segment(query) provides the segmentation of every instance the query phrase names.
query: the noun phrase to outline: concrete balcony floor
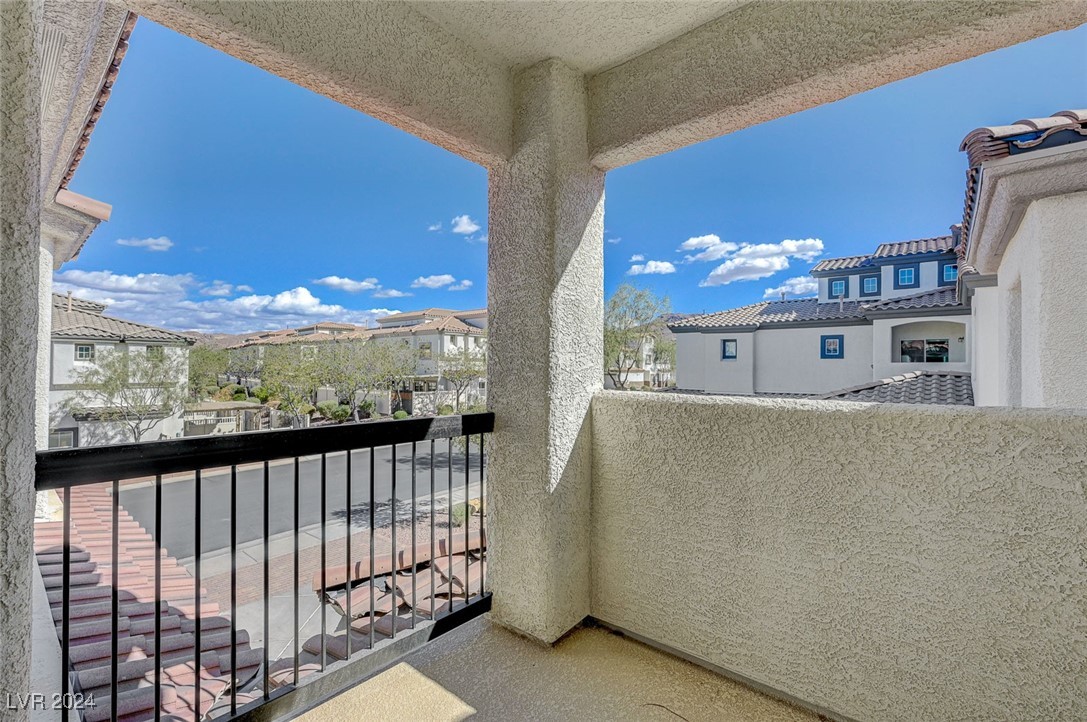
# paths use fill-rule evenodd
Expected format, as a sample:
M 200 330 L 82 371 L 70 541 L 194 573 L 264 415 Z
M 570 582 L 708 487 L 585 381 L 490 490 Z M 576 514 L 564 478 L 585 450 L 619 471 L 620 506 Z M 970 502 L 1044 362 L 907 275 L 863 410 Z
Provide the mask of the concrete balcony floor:
M 322 722 L 330 720 L 385 720 L 404 717 L 427 722 L 452 722 L 458 720 L 672 720 L 786 721 L 819 719 L 816 715 L 768 696 L 711 671 L 600 628 L 579 628 L 550 649 L 503 630 L 485 616 L 469 623 L 408 656 L 404 661 L 298 717 L 303 722 Z

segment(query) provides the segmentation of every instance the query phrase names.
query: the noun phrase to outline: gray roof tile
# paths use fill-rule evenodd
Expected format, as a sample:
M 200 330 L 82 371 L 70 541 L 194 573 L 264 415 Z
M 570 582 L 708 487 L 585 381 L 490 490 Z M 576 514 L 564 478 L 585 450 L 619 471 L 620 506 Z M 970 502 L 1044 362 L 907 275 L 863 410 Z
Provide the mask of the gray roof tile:
M 53 338 L 119 341 L 148 341 L 172 344 L 191 344 L 192 340 L 184 335 L 152 326 L 109 317 L 102 315 L 105 306 L 81 299 L 72 298 L 71 311 L 68 310 L 68 301 L 66 297 L 54 294 L 54 302 L 52 310 L 52 329 L 51 334 Z
M 954 249 L 954 239 L 952 235 L 943 236 L 898 242 L 880 244 L 872 257 L 877 258 L 883 258 L 925 253 L 941 253 L 948 252 Z
M 863 266 L 870 263 L 871 256 L 867 255 L 861 255 L 838 258 L 824 259 L 818 262 L 812 269 L 813 272 L 833 270 L 845 270 Z
M 839 310 L 839 303 L 820 303 L 814 298 L 777 301 L 765 301 L 738 308 L 715 313 L 685 317 L 668 324 L 672 331 L 702 328 L 749 327 L 753 329 L 767 325 L 790 323 L 854 319 L 864 319 L 863 307 L 857 302 L 844 302 Z
M 961 306 L 957 296 L 956 287 L 951 286 L 918 294 L 883 300 L 865 304 L 865 308 L 872 311 L 880 311 L 933 308 L 945 308 Z
M 825 399 L 889 403 L 956 405 L 974 405 L 970 373 L 922 371 L 915 371 L 874 382 L 829 393 L 818 398 Z

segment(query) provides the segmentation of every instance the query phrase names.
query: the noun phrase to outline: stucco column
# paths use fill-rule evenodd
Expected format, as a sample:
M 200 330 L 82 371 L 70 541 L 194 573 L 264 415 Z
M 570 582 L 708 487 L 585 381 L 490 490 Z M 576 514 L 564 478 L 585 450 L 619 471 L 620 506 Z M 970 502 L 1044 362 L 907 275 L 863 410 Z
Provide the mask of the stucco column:
M 31 619 L 32 535 L 34 508 L 35 390 L 38 305 L 40 192 L 39 187 L 40 61 L 36 48 L 42 25 L 42 7 L 37 0 L 0 2 L 0 299 L 0 433 L 0 637 L 0 676 L 5 690 L 13 695 L 29 691 Z M 5 710 L 4 719 L 24 719 L 27 711 Z
M 515 78 L 514 149 L 510 161 L 491 169 L 489 183 L 489 406 L 497 415 L 489 470 L 491 571 L 489 580 L 494 592 L 494 618 L 502 624 L 544 642 L 551 643 L 588 615 L 590 602 L 589 545 L 591 440 L 588 415 L 592 395 L 602 387 L 603 274 L 602 269 L 604 173 L 590 165 L 587 144 L 587 93 L 583 76 L 551 59 L 519 72 Z

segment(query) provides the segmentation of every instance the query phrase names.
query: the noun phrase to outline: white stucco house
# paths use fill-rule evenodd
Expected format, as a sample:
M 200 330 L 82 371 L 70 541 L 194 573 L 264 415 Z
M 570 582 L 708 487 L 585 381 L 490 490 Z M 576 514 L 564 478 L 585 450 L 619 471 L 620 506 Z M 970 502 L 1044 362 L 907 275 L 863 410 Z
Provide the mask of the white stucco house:
M 1087 309 L 1082 292 L 1087 265 L 1087 109 L 1061 111 L 1050 117 L 1021 120 L 1009 125 L 977 128 L 965 137 L 960 149 L 968 153 L 969 167 L 963 230 L 961 291 L 972 315 L 975 401 L 979 405 L 1087 408 L 1087 356 L 1083 350 L 1087 332 Z
M 192 340 L 178 333 L 105 315 L 106 305 L 91 301 L 53 294 L 51 352 L 49 366 L 49 423 L 48 448 L 66 448 L 128 442 L 133 440 L 121 423 L 100 418 L 94 413 L 72 413 L 65 407 L 81 387 L 77 383 L 80 372 L 113 353 L 144 354 L 164 354 L 178 359 L 176 384 L 183 387 L 187 384 L 187 359 Z M 176 438 L 183 435 L 185 425 L 180 404 L 175 412 L 150 423 L 141 440 Z
M 822 260 L 811 270 L 819 285 L 818 297 L 763 302 L 725 311 L 682 318 L 668 325 L 677 337 L 677 387 L 682 390 L 727 394 L 819 395 L 913 372 L 922 371 L 965 378 L 969 371 L 970 312 L 959 300 L 956 292 L 958 227 L 948 236 L 880 244 L 872 254 Z

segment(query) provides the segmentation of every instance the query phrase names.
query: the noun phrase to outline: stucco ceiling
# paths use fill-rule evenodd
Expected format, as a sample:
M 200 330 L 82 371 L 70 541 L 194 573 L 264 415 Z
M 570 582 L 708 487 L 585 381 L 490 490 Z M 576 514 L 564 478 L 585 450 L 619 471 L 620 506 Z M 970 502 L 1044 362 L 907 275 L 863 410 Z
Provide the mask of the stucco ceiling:
M 496 2 L 492 0 L 466 0 L 459 2 L 436 0 L 418 0 L 411 3 L 414 8 L 442 26 L 492 62 L 518 69 L 551 58 L 558 58 L 579 71 L 592 74 L 609 69 L 677 37 L 751 0 L 579 0 Z

